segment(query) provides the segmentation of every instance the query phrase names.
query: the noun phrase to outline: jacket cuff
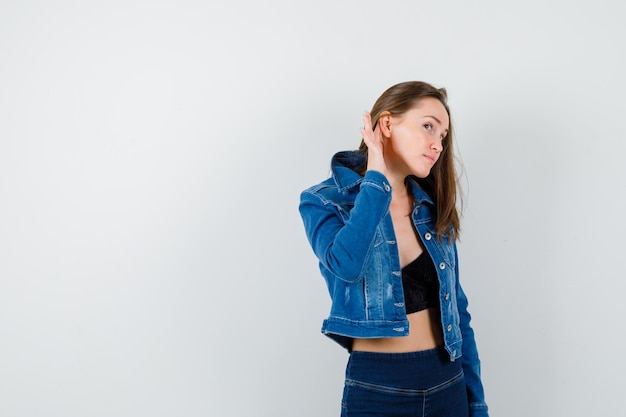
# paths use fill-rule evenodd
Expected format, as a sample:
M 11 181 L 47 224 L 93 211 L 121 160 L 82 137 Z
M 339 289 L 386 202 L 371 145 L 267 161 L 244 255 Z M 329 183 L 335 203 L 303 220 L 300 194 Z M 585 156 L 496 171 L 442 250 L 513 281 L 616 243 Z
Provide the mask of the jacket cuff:
M 391 192 L 391 188 L 385 175 L 378 171 L 370 170 L 365 172 L 361 186 L 366 185 L 371 185 L 382 190 L 387 193 Z
M 470 404 L 470 410 L 469 416 L 472 417 L 489 417 L 487 404 L 483 403 L 474 403 Z

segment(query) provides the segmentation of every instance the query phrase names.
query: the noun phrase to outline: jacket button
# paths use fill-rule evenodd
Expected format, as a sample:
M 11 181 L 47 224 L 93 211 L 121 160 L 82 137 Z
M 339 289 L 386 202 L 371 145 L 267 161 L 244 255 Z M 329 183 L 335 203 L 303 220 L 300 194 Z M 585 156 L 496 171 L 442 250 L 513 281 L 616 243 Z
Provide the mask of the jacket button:
M 445 270 L 445 263 L 443 262 L 442 261 L 439 265 L 439 269 L 443 270 L 444 268 Z
M 445 300 L 448 300 L 450 296 L 449 292 L 448 294 L 447 292 L 445 295 Z
M 450 323 L 447 327 L 447 331 L 450 332 L 452 330 L 452 326 Z
M 456 356 L 457 351 L 455 350 L 452 351 L 452 356 Z
M 385 182 L 384 187 L 385 191 L 389 192 L 390 190 L 390 186 L 386 183 Z
M 431 240 L 432 236 L 430 233 L 426 233 L 424 237 L 425 237 L 426 240 Z

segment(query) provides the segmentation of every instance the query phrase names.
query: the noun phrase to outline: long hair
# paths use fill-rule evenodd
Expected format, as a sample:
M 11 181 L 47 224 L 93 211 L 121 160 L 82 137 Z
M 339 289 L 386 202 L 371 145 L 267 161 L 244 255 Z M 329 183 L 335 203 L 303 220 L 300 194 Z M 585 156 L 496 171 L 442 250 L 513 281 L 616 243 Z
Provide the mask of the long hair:
M 414 178 L 431 196 L 435 200 L 437 215 L 435 231 L 440 239 L 445 235 L 449 236 L 452 240 L 457 240 L 460 230 L 460 222 L 457 207 L 457 178 L 454 161 L 453 136 L 453 129 L 451 116 L 447 101 L 447 93 L 445 88 L 436 88 L 428 83 L 417 81 L 410 81 L 397 84 L 389 88 L 377 99 L 371 110 L 372 127 L 375 128 L 382 113 L 386 110 L 393 115 L 400 115 L 415 107 L 423 99 L 428 97 L 438 99 L 445 108 L 450 119 L 449 131 L 446 137 L 444 146 L 439 158 L 431 170 L 430 174 L 424 179 Z M 359 169 L 363 175 L 367 166 L 367 146 L 362 139 L 358 151 L 365 156 L 365 164 Z

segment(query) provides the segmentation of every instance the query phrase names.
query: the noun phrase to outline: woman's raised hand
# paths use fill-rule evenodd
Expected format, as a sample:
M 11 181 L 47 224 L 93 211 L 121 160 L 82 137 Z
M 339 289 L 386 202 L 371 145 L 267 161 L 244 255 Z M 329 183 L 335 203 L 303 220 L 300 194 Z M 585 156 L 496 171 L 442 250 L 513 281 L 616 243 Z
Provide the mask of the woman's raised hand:
M 386 165 L 384 160 L 382 136 L 378 123 L 375 129 L 372 129 L 372 124 L 370 112 L 366 112 L 363 117 L 364 124 L 361 130 L 363 139 L 368 148 L 368 157 L 367 170 L 375 170 L 380 172 L 384 175 L 386 175 Z

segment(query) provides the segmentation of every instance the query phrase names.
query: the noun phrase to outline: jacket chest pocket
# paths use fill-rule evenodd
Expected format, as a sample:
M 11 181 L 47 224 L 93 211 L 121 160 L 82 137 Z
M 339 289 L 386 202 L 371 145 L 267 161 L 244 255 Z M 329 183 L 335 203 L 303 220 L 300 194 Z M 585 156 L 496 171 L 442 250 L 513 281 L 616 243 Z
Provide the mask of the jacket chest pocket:
M 447 266 L 451 268 L 455 268 L 456 256 L 454 244 L 449 243 L 447 236 L 441 242 L 438 238 L 434 237 L 431 240 L 435 250 L 435 254 L 432 255 L 438 259 L 434 259 L 435 262 L 440 264 L 442 259 Z M 442 270 L 441 265 L 436 265 Z

